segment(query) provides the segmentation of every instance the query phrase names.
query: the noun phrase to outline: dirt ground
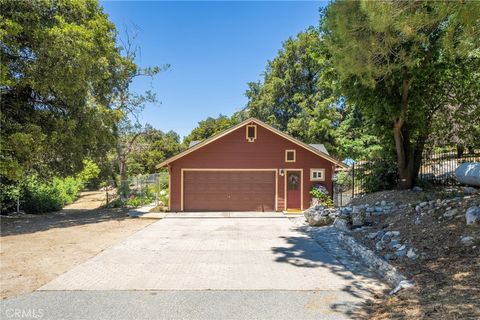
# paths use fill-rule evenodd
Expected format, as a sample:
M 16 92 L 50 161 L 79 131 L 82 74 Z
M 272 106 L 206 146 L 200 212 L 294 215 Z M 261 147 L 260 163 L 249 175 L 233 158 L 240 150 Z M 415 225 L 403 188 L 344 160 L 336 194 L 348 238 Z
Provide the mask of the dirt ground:
M 94 191 L 82 193 L 79 199 L 59 212 L 39 215 L 25 215 L 10 217 L 1 217 L 0 258 L 0 295 L 2 299 L 33 291 L 70 269 L 138 230 L 143 228 L 155 221 L 148 219 L 134 219 L 127 217 L 127 209 L 102 208 L 101 205 L 105 204 L 105 192 Z
M 465 196 L 459 189 L 445 189 L 441 190 L 429 190 L 417 193 L 410 191 L 392 191 L 375 193 L 355 200 L 356 205 L 368 203 L 372 204 L 382 200 L 399 203 L 415 203 L 436 199 L 455 198 L 446 206 L 458 209 L 458 215 L 450 218 L 443 217 L 446 208 L 440 208 L 425 216 L 418 222 L 414 205 L 390 214 L 378 217 L 373 226 L 351 233 L 361 242 L 375 250 L 375 241 L 365 237 L 368 233 L 380 230 L 389 231 L 395 230 L 400 231 L 402 243 L 415 248 L 420 257 L 414 260 L 406 258 L 397 259 L 389 262 L 409 278 L 415 280 L 416 286 L 412 289 L 401 291 L 396 295 L 383 297 L 368 307 L 369 319 L 480 319 L 480 226 L 467 226 L 465 220 L 465 212 L 468 207 L 480 205 L 480 195 Z M 472 236 L 476 239 L 474 244 L 469 246 L 464 245 L 459 241 L 465 235 Z M 379 255 L 389 252 L 384 249 Z

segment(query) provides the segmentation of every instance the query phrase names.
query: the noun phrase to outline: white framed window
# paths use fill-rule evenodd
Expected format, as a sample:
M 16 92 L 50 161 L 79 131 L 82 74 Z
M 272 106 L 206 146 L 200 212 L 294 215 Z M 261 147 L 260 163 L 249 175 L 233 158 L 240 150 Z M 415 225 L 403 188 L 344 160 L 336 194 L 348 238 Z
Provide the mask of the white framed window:
M 325 181 L 325 169 L 323 168 L 313 168 L 311 169 L 310 170 L 310 180 L 313 181 Z
M 285 150 L 285 162 L 296 162 L 296 150 Z
M 247 125 L 246 128 L 246 138 L 248 142 L 254 142 L 257 137 L 257 126 L 255 125 Z

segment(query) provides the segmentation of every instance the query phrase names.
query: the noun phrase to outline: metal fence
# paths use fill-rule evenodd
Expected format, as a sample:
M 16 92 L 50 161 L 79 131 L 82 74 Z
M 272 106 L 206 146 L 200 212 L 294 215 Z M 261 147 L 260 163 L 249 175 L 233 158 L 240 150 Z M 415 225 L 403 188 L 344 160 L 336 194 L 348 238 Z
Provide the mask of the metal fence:
M 391 162 L 386 165 L 387 160 L 377 159 L 374 161 L 360 161 L 351 165 L 349 169 L 337 172 L 334 179 L 333 186 L 333 199 L 336 206 L 343 206 L 348 204 L 353 198 L 361 196 L 370 191 L 374 184 L 376 189 L 381 190 L 391 189 L 396 183 L 397 179 L 395 171 L 378 173 L 380 170 L 374 170 L 374 166 L 384 165 L 385 168 L 395 168 L 396 164 Z M 460 185 L 455 176 L 455 170 L 461 164 L 467 162 L 480 162 L 480 150 L 473 150 L 471 149 L 467 152 L 457 152 L 455 148 L 444 148 L 443 150 L 429 151 L 424 152 L 418 178 L 418 183 L 424 186 L 451 186 Z
M 361 161 L 353 164 L 346 170 L 336 172 L 333 183 L 333 198 L 335 206 L 343 206 L 349 203 L 354 198 L 362 195 L 367 192 L 366 186 L 367 180 L 372 173 L 372 168 L 374 163 L 366 161 Z
M 471 150 L 468 152 L 459 152 L 453 149 L 447 151 L 425 152 L 423 156 L 423 159 L 418 178 L 421 183 L 431 185 L 435 185 L 454 186 L 459 184 L 455 177 L 455 169 L 461 164 L 467 162 L 480 162 L 480 150 Z

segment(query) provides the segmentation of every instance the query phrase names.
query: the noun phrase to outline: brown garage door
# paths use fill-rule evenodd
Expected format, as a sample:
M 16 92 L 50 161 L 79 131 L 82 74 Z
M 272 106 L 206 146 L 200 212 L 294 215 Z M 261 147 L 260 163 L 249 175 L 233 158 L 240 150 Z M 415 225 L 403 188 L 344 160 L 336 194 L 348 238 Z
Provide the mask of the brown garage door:
M 275 211 L 275 171 L 184 171 L 184 211 Z

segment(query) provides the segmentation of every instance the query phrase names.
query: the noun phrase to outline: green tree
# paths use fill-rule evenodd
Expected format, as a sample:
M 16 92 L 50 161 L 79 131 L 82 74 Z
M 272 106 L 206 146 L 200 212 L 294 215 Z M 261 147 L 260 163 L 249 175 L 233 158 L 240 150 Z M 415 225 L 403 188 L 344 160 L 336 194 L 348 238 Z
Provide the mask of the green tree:
M 265 71 L 262 82 L 249 83 L 249 88 L 246 93 L 248 99 L 247 110 L 251 116 L 256 117 L 293 136 L 305 142 L 311 143 L 320 142 L 333 145 L 335 126 L 340 118 L 338 97 L 334 93 L 334 87 L 330 80 L 332 70 L 318 31 L 314 28 L 310 28 L 304 32 L 299 33 L 297 37 L 288 39 L 283 45 L 276 58 L 269 62 Z
M 433 116 L 448 105 L 460 105 L 464 99 L 469 99 L 478 106 L 479 39 L 480 3 L 472 1 L 448 1 L 444 2 L 424 1 L 383 1 L 379 2 L 367 1 L 335 1 L 328 6 L 321 20 L 322 35 L 341 85 L 341 90 L 348 100 L 360 108 L 366 117 L 370 118 L 377 132 L 390 132 L 395 146 L 400 189 L 412 187 L 417 176 L 425 143 L 429 137 Z
M 352 158 L 357 161 L 362 160 L 372 160 L 370 159 L 381 157 L 381 153 L 384 151 L 380 143 L 381 140 L 377 133 L 371 131 L 372 125 L 370 119 L 364 116 L 359 108 L 354 105 L 348 105 L 348 103 L 342 113 L 342 120 L 335 131 L 335 145 L 337 155 L 342 158 Z
M 199 122 L 197 127 L 187 136 L 185 138 L 183 142 L 184 148 L 188 148 L 189 144 L 193 141 L 202 141 L 209 138 L 214 135 L 227 129 L 241 121 L 240 116 L 228 117 L 220 114 L 217 118 L 208 117 L 208 118 Z
M 3 183 L 17 181 L 27 174 L 35 172 L 44 177 L 56 174 L 64 176 L 81 171 L 83 158 L 99 159 L 110 149 L 114 140 L 112 126 L 119 118 L 108 106 L 110 96 L 116 85 L 115 73 L 122 60 L 115 44 L 116 30 L 96 0 L 49 1 L 45 0 L 29 1 L 0 0 L 0 98 L 2 112 L 0 116 L 1 136 L 0 174 Z
M 181 151 L 180 137 L 175 131 L 170 131 L 165 133 L 160 130 L 147 126 L 142 135 L 137 138 L 134 151 L 129 154 L 126 160 L 127 171 L 129 175 L 152 173 L 157 172 L 156 165 L 168 158 L 173 156 Z

